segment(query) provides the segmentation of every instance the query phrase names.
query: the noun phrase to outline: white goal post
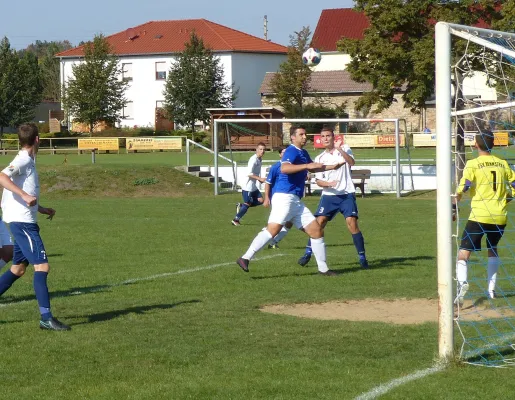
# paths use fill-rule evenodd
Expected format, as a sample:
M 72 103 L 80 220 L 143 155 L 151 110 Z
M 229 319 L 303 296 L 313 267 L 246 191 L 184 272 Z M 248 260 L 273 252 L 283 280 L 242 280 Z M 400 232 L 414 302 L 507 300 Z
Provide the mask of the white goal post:
M 286 123 L 297 124 L 320 123 L 361 123 L 394 123 L 395 141 L 396 189 L 397 197 L 401 197 L 401 175 L 400 152 L 400 123 L 401 119 L 362 119 L 342 118 L 310 119 L 286 119 L 218 119 L 214 120 L 213 133 L 214 165 L 214 194 L 219 195 L 219 171 L 218 167 L 219 145 L 219 137 L 220 125 L 228 123 L 236 124 L 261 123 Z
M 453 66 L 452 53 L 453 37 L 465 40 L 467 45 L 476 46 L 485 53 L 492 52 L 496 55 L 485 62 L 484 67 L 487 74 L 494 62 L 503 63 L 502 59 L 507 56 L 515 59 L 515 50 L 505 43 L 515 43 L 515 34 L 442 22 L 437 22 L 435 31 L 436 117 L 437 149 L 436 153 L 437 165 L 437 253 L 438 277 L 439 317 L 439 356 L 442 361 L 450 361 L 454 355 L 453 269 L 456 261 L 453 257 L 452 190 L 454 176 L 453 171 L 453 162 L 451 154 L 453 132 L 453 117 L 482 113 L 503 109 L 515 106 L 511 93 L 502 92 L 502 103 L 497 100 L 495 104 L 477 101 L 472 101 L 463 109 L 456 110 L 452 102 L 453 97 L 461 97 L 452 92 L 453 78 L 451 70 Z M 500 82 L 499 77 L 495 76 L 493 82 Z M 487 117 L 483 121 L 489 122 Z M 459 79 L 455 76 L 455 82 Z M 460 96 L 466 99 L 466 95 Z

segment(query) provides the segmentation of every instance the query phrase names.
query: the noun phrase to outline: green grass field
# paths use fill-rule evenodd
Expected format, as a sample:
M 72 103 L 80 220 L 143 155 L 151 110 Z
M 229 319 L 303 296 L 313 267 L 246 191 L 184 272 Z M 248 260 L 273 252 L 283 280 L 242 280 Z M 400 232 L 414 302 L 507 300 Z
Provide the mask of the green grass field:
M 268 210 L 261 208 L 251 209 L 238 229 L 230 224 L 240 194 L 212 196 L 212 186 L 171 168 L 182 161 L 163 153 L 152 155 L 100 155 L 93 167 L 87 155 L 70 157 L 65 165 L 61 155 L 39 157 L 43 205 L 56 208 L 57 214 L 53 221 L 41 219 L 40 224 L 51 266 L 49 281 L 54 315 L 72 326 L 72 332 L 45 332 L 38 330 L 38 309 L 33 295 L 31 270 L 0 299 L 0 322 L 3 342 L 2 373 L 0 387 L 6 399 L 352 399 L 390 381 L 433 366 L 437 355 L 437 323 L 398 325 L 376 322 L 326 321 L 261 313 L 260 306 L 272 304 L 313 303 L 364 299 L 437 298 L 436 269 L 435 193 L 416 193 L 401 199 L 381 194 L 357 200 L 371 268 L 360 270 L 352 240 L 340 216 L 325 229 L 329 265 L 341 274 L 336 277 L 318 276 L 314 262 L 304 269 L 295 263 L 302 254 L 306 237 L 299 231 L 290 232 L 278 250 L 262 250 L 246 275 L 235 263 L 267 220 Z M 392 389 L 381 399 L 461 399 L 506 398 L 512 371 L 465 366 L 456 362 L 445 370 Z M 305 199 L 312 209 L 317 205 L 317 196 Z M 135 184 L 152 178 L 156 184 L 146 185 Z M 0 157 L 5 165 L 10 158 Z

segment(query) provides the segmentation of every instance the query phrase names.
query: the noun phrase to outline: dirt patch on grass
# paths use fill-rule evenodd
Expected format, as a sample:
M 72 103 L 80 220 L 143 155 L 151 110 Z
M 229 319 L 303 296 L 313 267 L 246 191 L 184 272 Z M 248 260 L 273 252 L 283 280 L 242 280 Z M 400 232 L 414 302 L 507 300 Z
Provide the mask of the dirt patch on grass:
M 321 303 L 313 303 L 282 305 L 269 305 L 262 307 L 260 311 L 278 314 L 289 315 L 304 318 L 327 320 L 373 321 L 397 324 L 419 324 L 438 321 L 438 301 L 434 299 L 397 299 L 393 300 L 373 299 L 364 299 Z M 465 303 L 465 308 L 460 311 L 460 318 L 464 320 L 480 320 L 500 318 L 507 316 L 505 310 L 472 307 L 468 309 Z M 510 312 L 510 316 L 514 317 L 515 313 Z

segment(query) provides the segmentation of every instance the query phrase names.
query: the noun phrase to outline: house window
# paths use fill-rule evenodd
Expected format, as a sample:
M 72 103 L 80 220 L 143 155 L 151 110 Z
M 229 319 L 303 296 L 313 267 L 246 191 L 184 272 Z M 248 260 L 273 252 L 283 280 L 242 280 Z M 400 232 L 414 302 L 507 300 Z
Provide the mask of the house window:
M 122 66 L 122 79 L 125 81 L 131 81 L 133 80 L 132 67 L 132 63 L 123 63 Z
M 157 62 L 155 63 L 156 67 L 156 80 L 165 80 L 166 78 L 166 62 Z
M 134 119 L 133 103 L 134 102 L 130 101 L 128 102 L 127 102 L 123 109 L 123 113 L 122 118 L 125 119 Z
M 164 108 L 164 101 L 156 101 L 156 108 Z

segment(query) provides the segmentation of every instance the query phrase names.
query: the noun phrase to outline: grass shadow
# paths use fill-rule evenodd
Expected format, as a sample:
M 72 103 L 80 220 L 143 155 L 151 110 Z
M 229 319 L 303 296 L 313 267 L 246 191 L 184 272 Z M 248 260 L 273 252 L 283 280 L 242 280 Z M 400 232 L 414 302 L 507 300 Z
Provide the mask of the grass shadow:
M 78 287 L 60 291 L 54 291 L 50 292 L 50 298 L 61 297 L 65 297 L 81 295 L 101 292 L 105 292 L 112 288 L 112 285 L 94 285 L 96 286 L 84 287 Z M 35 300 L 35 294 L 30 294 L 32 295 L 28 295 L 17 297 L 9 297 L 11 296 L 1 297 L 0 304 L 11 303 L 19 303 L 27 301 Z
M 123 316 L 130 314 L 138 314 L 142 315 L 149 311 L 158 310 L 162 310 L 171 309 L 181 305 L 188 304 L 192 304 L 199 303 L 202 301 L 194 299 L 196 300 L 190 300 L 169 304 L 158 304 L 146 306 L 129 307 L 125 309 L 109 311 L 102 313 L 92 314 L 87 316 L 87 321 L 83 322 L 69 324 L 72 325 L 79 325 L 100 322 L 107 321 Z M 68 318 L 83 318 L 86 316 L 68 316 Z

